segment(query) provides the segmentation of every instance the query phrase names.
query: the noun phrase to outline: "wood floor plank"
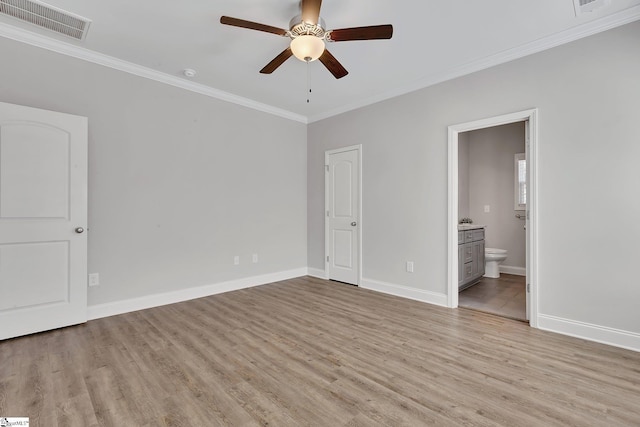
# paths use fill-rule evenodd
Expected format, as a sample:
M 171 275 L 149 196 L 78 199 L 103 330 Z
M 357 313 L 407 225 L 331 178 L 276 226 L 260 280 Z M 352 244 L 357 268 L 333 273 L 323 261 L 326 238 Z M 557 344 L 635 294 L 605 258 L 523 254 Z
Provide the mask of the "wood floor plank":
M 502 273 L 499 278 L 494 278 L 482 277 L 479 283 L 465 289 L 459 293 L 459 306 L 471 309 L 478 310 L 522 321 L 526 321 L 526 277 L 515 275 Z
M 93 406 L 87 394 L 65 399 L 59 403 L 56 413 L 57 425 L 67 427 L 94 427 L 99 426 L 98 421 L 94 412 Z
M 521 322 L 464 309 L 452 310 L 314 278 L 303 277 L 248 289 L 88 322 L 77 326 L 0 342 L 0 415 L 29 416 L 32 426 L 84 427 L 125 425 L 148 426 L 407 426 L 430 425 L 503 426 L 640 426 L 640 353 L 533 329 Z

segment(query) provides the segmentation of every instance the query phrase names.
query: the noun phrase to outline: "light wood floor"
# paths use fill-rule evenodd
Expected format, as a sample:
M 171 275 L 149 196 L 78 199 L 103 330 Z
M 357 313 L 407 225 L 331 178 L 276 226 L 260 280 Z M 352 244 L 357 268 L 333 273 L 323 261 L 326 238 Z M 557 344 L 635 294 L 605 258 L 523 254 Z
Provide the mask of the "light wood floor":
M 629 351 L 533 329 L 524 323 L 469 310 L 452 310 L 312 278 L 302 278 L 93 321 L 80 326 L 0 342 L 0 416 L 29 416 L 32 426 L 268 426 L 420 426 L 425 425 L 514 426 L 640 426 L 640 353 Z
M 459 293 L 459 307 L 469 308 L 519 320 L 526 321 L 526 277 L 522 276 L 507 274 L 502 273 L 500 278 L 491 278 L 483 277 L 480 282 L 466 289 Z

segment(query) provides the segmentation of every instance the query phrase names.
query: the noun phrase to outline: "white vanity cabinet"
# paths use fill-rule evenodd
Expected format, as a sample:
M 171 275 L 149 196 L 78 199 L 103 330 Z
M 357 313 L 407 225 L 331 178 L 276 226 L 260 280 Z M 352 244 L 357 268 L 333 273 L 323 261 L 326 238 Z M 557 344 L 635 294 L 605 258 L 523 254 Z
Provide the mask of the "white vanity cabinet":
M 483 227 L 477 228 L 469 228 L 458 231 L 458 279 L 459 290 L 462 290 L 476 283 L 481 279 L 485 272 L 485 260 L 484 256 L 485 242 L 484 233 L 485 231 Z

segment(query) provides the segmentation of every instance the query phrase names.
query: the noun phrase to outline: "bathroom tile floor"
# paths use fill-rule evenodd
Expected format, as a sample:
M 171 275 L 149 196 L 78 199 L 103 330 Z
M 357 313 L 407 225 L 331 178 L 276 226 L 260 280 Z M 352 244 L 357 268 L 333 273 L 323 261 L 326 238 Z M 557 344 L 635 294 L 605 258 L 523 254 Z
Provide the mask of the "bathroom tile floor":
M 526 321 L 526 280 L 525 276 L 521 276 L 502 273 L 500 278 L 495 279 L 483 277 L 477 284 L 466 289 L 459 293 L 459 307 L 468 308 L 522 321 Z

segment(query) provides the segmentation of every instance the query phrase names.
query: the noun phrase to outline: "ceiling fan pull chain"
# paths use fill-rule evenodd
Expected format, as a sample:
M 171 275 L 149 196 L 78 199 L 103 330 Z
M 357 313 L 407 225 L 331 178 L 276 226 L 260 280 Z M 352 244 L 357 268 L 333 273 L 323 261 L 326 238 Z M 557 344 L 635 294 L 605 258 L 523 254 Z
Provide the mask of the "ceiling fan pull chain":
M 312 91 L 310 87 L 309 67 L 309 62 L 311 61 L 306 61 L 307 65 L 306 64 L 307 72 L 307 91 L 308 89 L 307 98 L 307 103 L 310 103 L 310 95 Z

